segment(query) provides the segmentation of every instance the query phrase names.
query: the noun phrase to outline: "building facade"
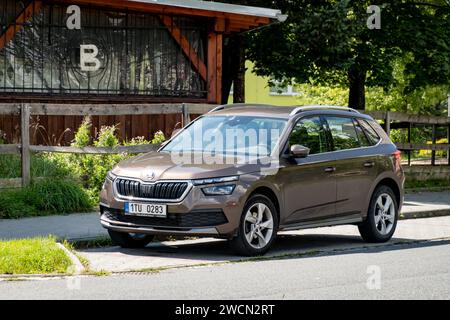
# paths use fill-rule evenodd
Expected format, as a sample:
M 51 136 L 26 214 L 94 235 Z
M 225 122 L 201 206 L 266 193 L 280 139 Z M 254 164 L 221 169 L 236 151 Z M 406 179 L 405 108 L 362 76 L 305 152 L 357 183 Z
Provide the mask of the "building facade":
M 0 103 L 55 103 L 68 105 L 79 103 L 202 103 L 217 104 L 222 101 L 223 41 L 230 35 L 284 19 L 279 11 L 196 0 L 113 0 L 109 1 L 61 0 L 0 0 Z M 94 129 L 107 124 L 119 124 L 123 140 L 138 135 L 148 137 L 158 129 L 169 133 L 180 120 L 180 116 L 158 115 L 154 116 L 119 116 L 97 117 L 93 118 Z M 62 140 L 67 141 L 81 121 L 80 117 L 35 117 L 36 127 L 44 127 L 48 135 L 58 137 L 68 128 L 72 131 Z M 5 116 L 0 118 L 0 129 L 8 140 L 13 140 L 18 119 L 13 116 Z M 44 143 L 38 137 L 36 143 Z

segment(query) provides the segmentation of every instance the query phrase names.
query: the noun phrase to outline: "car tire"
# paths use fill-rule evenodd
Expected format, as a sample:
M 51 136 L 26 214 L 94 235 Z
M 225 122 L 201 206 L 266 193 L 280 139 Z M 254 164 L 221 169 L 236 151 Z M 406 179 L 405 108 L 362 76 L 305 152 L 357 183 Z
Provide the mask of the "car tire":
M 134 236 L 133 234 L 114 231 L 112 230 L 108 230 L 109 235 L 111 239 L 114 244 L 123 248 L 143 248 L 147 246 L 155 237 L 152 235 L 139 234 Z
M 371 199 L 367 215 L 366 220 L 358 226 L 360 234 L 366 242 L 375 243 L 381 243 L 389 241 L 392 237 L 395 231 L 398 219 L 398 205 L 395 194 L 390 187 L 382 185 L 378 187 L 374 192 Z
M 236 254 L 246 256 L 256 256 L 265 254 L 270 248 L 275 239 L 278 225 L 278 220 L 277 211 L 273 203 L 267 196 L 256 194 L 249 198 L 245 205 L 240 221 L 239 228 L 237 234 L 230 242 L 232 249 Z

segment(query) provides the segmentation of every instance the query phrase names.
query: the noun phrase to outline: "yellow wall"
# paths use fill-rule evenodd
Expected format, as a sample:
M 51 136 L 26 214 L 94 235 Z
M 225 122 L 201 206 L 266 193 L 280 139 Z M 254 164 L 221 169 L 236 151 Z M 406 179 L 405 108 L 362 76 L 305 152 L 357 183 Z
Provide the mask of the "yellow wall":
M 294 95 L 274 95 L 270 93 L 270 89 L 267 78 L 258 76 L 253 73 L 253 63 L 247 61 L 246 64 L 247 71 L 246 74 L 246 86 L 245 90 L 246 98 L 246 103 L 270 104 L 274 105 L 287 106 L 297 105 L 298 103 Z M 230 96 L 229 103 L 233 102 L 232 96 Z

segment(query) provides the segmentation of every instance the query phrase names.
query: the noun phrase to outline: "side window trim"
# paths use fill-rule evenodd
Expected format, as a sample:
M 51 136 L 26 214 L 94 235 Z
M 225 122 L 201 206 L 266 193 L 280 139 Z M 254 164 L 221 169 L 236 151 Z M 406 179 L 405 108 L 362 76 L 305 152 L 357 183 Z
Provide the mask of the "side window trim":
M 325 129 L 326 133 L 327 142 L 328 150 L 327 152 L 336 152 L 334 145 L 334 141 L 332 136 L 331 129 L 330 129 L 328 121 L 326 120 L 326 116 L 322 115 L 320 115 L 321 120 Z
M 360 123 L 357 118 L 352 118 L 353 122 L 354 125 L 356 130 L 358 131 L 358 126 L 361 131 L 364 137 L 366 138 L 367 142 L 367 143 L 371 144 L 371 141 L 369 137 L 368 137 L 366 132 Z M 363 141 L 362 143 L 360 135 L 357 134 L 357 136 L 361 146 L 359 147 L 362 148 L 366 147 L 370 147 L 373 145 L 370 145 L 364 146 Z

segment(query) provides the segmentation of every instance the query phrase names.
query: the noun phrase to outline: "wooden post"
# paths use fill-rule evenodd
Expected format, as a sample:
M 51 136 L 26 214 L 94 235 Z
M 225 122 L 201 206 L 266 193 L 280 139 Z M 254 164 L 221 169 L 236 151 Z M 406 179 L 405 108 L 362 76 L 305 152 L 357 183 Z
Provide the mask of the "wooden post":
M 208 103 L 215 104 L 220 104 L 222 99 L 222 66 L 223 60 L 222 56 L 223 52 L 223 36 L 221 32 L 223 32 L 224 24 L 221 19 L 217 19 L 212 30 L 208 32 L 208 46 L 207 73 Z
M 447 143 L 449 143 L 450 145 L 450 123 L 447 127 Z M 450 166 L 450 146 L 449 149 L 447 151 L 447 158 L 448 166 Z
M 182 125 L 183 127 L 187 126 L 190 122 L 190 115 L 188 106 L 184 103 L 182 105 Z
M 408 144 L 411 144 L 411 130 L 412 125 L 410 122 L 408 125 L 408 131 L 407 136 L 408 134 L 407 140 L 408 138 Z M 411 152 L 413 151 L 409 150 L 408 151 L 408 166 L 411 166 Z
M 385 130 L 388 136 L 390 137 L 390 112 L 388 111 L 386 112 L 385 121 Z
M 436 143 L 436 126 L 434 123 L 432 126 L 432 145 L 435 145 Z M 436 151 L 437 150 L 433 149 L 431 155 L 431 165 L 434 166 L 435 166 L 436 156 Z
M 30 126 L 30 106 L 27 104 L 23 104 L 21 107 L 21 152 L 22 174 L 22 186 L 25 187 L 29 185 L 31 180 L 30 167 L 30 134 L 29 130 Z

